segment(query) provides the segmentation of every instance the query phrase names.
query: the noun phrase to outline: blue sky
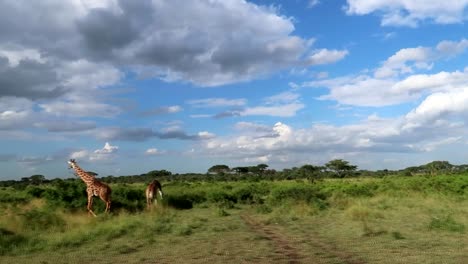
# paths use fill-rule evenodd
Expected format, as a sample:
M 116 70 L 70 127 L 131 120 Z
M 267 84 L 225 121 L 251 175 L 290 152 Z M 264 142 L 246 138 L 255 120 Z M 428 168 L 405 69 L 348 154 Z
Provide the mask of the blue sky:
M 307 164 L 322 165 L 333 158 L 345 159 L 363 169 L 399 169 L 436 160 L 446 160 L 454 164 L 467 164 L 468 70 L 468 39 L 467 34 L 468 0 L 426 1 L 408 0 L 342 1 L 304 0 L 278 1 L 267 0 L 245 1 L 238 0 L 150 1 L 109 0 L 103 1 L 82 0 L 2 1 L 0 7 L 0 181 L 41 174 L 49 178 L 72 177 L 65 161 L 74 157 L 84 168 L 102 175 L 133 175 L 163 169 L 176 173 L 205 172 L 212 165 L 247 166 L 265 163 L 277 170 Z

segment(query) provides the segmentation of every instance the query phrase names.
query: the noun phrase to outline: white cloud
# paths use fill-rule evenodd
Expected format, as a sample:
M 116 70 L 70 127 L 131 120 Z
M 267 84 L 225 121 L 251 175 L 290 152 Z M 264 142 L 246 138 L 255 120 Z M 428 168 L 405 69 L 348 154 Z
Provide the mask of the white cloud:
M 419 47 L 415 48 L 408 48 L 400 50 L 385 61 L 382 66 L 375 71 L 374 76 L 377 78 L 385 78 L 397 76 L 403 74 L 412 73 L 414 68 L 421 69 L 431 69 L 431 64 L 427 62 L 431 59 L 431 49 L 423 47 Z M 413 65 L 408 65 L 408 62 L 413 62 Z
M 188 82 L 201 86 L 215 86 L 251 80 L 288 68 L 308 64 L 303 58 L 309 53 L 314 39 L 305 39 L 295 35 L 294 19 L 280 14 L 281 9 L 271 6 L 264 6 L 242 0 L 216 1 L 197 0 L 188 2 L 180 0 L 162 2 L 158 1 L 139 1 L 135 3 L 126 1 L 41 1 L 33 3 L 19 0 L 0 2 L 0 23 L 4 29 L 0 38 L 0 56 L 8 57 L 10 65 L 14 66 L 26 59 L 46 64 L 41 67 L 52 67 L 52 71 L 61 75 L 71 67 L 75 73 L 82 63 L 93 62 L 99 65 L 118 65 L 127 71 L 134 72 L 142 76 L 159 78 L 168 81 L 181 81 Z M 312 56 L 312 65 L 335 62 L 343 57 L 343 51 L 328 50 L 324 48 Z M 96 78 L 114 83 L 111 78 L 102 78 L 87 72 L 87 78 L 68 78 L 68 86 L 83 83 L 82 88 L 86 89 L 86 82 L 94 82 Z M 315 5 L 318 1 L 309 2 Z
M 423 74 L 413 75 L 406 78 L 396 83 L 391 87 L 392 93 L 398 93 L 419 94 L 425 91 L 428 92 L 446 91 L 455 89 L 465 87 L 468 82 L 468 67 L 462 72 L 458 71 L 450 72 L 441 72 L 434 74 Z
M 462 39 L 462 40 L 457 42 L 453 41 L 442 41 L 436 46 L 436 50 L 445 56 L 454 56 L 464 52 L 468 47 L 468 40 L 466 39 Z
M 200 131 L 202 132 L 198 132 L 198 138 L 201 139 L 210 139 L 216 137 L 216 135 L 212 133 L 205 131 Z
M 295 92 L 287 91 L 279 94 L 268 97 L 267 97 L 263 100 L 268 104 L 284 103 L 297 102 L 301 95 Z
M 94 162 L 99 161 L 108 161 L 117 157 L 116 154 L 119 148 L 118 146 L 113 146 L 107 142 L 106 142 L 103 148 L 92 151 L 91 151 L 84 149 L 79 150 L 75 151 L 70 154 L 70 158 L 74 159 L 85 160 Z
M 145 153 L 147 155 L 151 155 L 149 156 L 156 155 L 160 155 L 164 153 L 164 151 L 159 150 L 156 148 L 150 148 L 146 150 Z
M 369 74 L 363 74 L 355 76 L 347 76 L 330 79 L 326 79 L 302 83 L 302 87 L 325 87 L 329 89 L 329 93 L 319 97 L 319 99 L 326 100 L 334 100 L 341 104 L 347 105 L 364 106 L 372 106 L 374 107 L 396 105 L 420 98 L 428 93 L 443 91 L 457 88 L 464 87 L 468 79 L 468 68 L 463 71 L 445 72 L 440 72 L 432 74 L 420 74 L 419 71 L 426 71 L 432 69 L 434 62 L 441 59 L 450 57 L 455 54 L 459 54 L 467 48 L 466 40 L 455 42 L 441 41 L 436 48 L 425 47 L 407 48 L 400 50 L 381 63 L 381 66 L 375 69 L 372 76 Z M 452 47 L 452 52 L 446 51 Z
M 214 98 L 208 98 L 204 99 L 190 100 L 186 102 L 194 107 L 201 108 L 223 107 L 240 107 L 246 105 L 247 101 L 247 100 L 242 98 L 240 99 L 215 98 Z
M 247 102 L 245 99 L 236 99 L 212 98 L 188 101 L 188 102 L 196 107 L 216 107 L 229 106 L 233 108 L 231 109 L 214 115 L 200 114 L 190 116 L 194 118 L 204 118 L 209 117 L 218 118 L 222 118 L 240 116 L 268 116 L 291 117 L 296 115 L 299 110 L 303 109 L 306 106 L 300 102 L 300 94 L 291 91 L 287 91 L 275 95 L 263 98 L 263 104 L 256 106 L 245 106 Z
M 27 49 L 17 48 L 19 47 L 8 49 L 10 48 L 4 48 L 0 47 L 0 57 L 5 57 L 9 60 L 8 61 L 10 67 L 15 67 L 23 60 L 32 60 L 41 63 L 45 63 L 45 60 L 41 55 L 38 50 L 34 49 Z
M 89 101 L 83 98 L 77 98 L 76 100 L 64 101 L 56 101 L 49 103 L 38 105 L 47 113 L 53 115 L 61 116 L 84 117 L 107 117 L 107 118 L 116 116 L 121 113 L 121 109 L 115 106 L 99 102 L 93 101 Z
M 397 104 L 408 101 L 414 98 L 405 93 L 392 93 L 391 88 L 395 84 L 396 80 L 386 79 L 376 79 L 362 74 L 361 76 L 331 79 L 325 80 L 315 81 L 304 83 L 303 87 L 326 87 L 330 90 L 329 94 L 320 96 L 319 99 L 324 100 L 334 100 L 344 105 L 367 106 L 385 106 Z
M 434 93 L 430 95 L 416 108 L 406 115 L 409 127 L 416 127 L 433 123 L 441 119 L 445 119 L 449 116 L 454 115 L 463 116 L 467 116 L 468 112 L 468 88 L 461 89 L 453 90 L 445 92 Z
M 297 112 L 305 107 L 305 105 L 301 103 L 288 103 L 290 104 L 285 104 L 270 106 L 262 106 L 250 107 L 246 108 L 238 114 L 242 116 L 251 116 L 260 115 L 264 116 L 287 117 L 291 117 L 295 116 Z
M 34 123 L 33 104 L 30 100 L 24 98 L 8 97 L 0 97 L 0 130 L 15 130 L 20 129 L 31 126 Z
M 93 152 L 96 154 L 111 154 L 116 152 L 119 148 L 118 146 L 112 146 L 107 141 L 102 149 L 98 149 Z
M 333 158 L 348 158 L 362 164 L 358 157 L 368 154 L 374 155 L 399 153 L 403 155 L 411 153 L 431 152 L 440 147 L 461 142 L 467 137 L 466 129 L 467 125 L 462 122 L 468 114 L 468 89 L 454 94 L 442 94 L 426 100 L 408 114 L 392 118 L 382 118 L 374 114 L 355 124 L 338 126 L 326 124 L 315 124 L 308 128 L 296 129 L 286 124 L 279 122 L 272 126 L 247 122 L 240 122 L 236 124 L 237 134 L 228 136 L 222 136 L 202 142 L 193 155 L 204 155 L 228 159 L 238 162 L 252 163 L 266 160 L 274 166 L 291 166 L 303 163 L 317 163 L 329 160 Z
M 364 0 L 347 0 L 346 11 L 348 15 L 366 15 L 374 13 L 382 16 L 381 24 L 384 26 L 403 26 L 416 27 L 422 22 L 427 20 L 439 24 L 447 24 L 462 23 L 466 18 L 465 10 L 468 5 L 468 0 L 449 0 L 445 1 L 431 0 L 422 1 L 408 0 L 376 0 L 372 1 Z
M 307 7 L 310 8 L 312 8 L 318 5 L 319 3 L 320 5 L 320 0 L 309 0 L 308 3 Z
M 87 157 L 91 154 L 86 150 L 81 150 L 73 152 L 70 154 L 70 158 L 73 159 L 84 159 L 89 158 Z
M 321 49 L 319 50 L 314 52 L 307 60 L 307 64 L 310 65 L 318 65 L 335 63 L 336 62 L 343 59 L 349 52 L 346 50 L 335 50 Z

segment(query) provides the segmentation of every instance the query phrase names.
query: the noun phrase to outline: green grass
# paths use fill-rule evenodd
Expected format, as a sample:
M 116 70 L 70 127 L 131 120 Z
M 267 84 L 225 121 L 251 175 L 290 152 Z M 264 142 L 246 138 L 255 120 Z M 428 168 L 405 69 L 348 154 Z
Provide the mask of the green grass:
M 102 214 L 102 203 L 96 199 L 98 217 L 88 217 L 84 205 L 70 194 L 84 195 L 67 186 L 65 194 L 53 186 L 28 188 L 23 192 L 8 188 L 0 189 L 0 263 L 81 263 L 89 261 L 96 263 L 288 263 L 283 248 L 289 248 L 303 263 L 339 263 L 348 262 L 387 263 L 468 263 L 468 176 L 453 176 L 375 178 L 327 180 L 310 183 L 306 181 L 222 182 L 171 183 L 165 185 L 165 196 L 151 212 L 144 209 L 143 185 L 112 185 L 115 195 L 116 207 L 110 215 Z M 262 224 L 255 226 L 244 221 L 245 214 Z M 262 227 L 271 233 L 262 232 Z M 67 201 L 74 206 L 66 206 Z M 51 197 L 59 200 L 50 201 Z

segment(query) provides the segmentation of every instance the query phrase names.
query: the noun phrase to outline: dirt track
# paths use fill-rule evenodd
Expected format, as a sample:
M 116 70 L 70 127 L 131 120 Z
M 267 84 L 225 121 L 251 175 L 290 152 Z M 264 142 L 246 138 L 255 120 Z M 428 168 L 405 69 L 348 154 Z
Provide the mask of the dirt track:
M 365 264 L 366 262 L 362 260 L 357 256 L 339 249 L 332 244 L 326 243 L 312 234 L 304 236 L 308 244 L 312 246 L 318 254 L 314 255 L 312 251 L 302 255 L 299 247 L 301 242 L 284 234 L 279 228 L 263 224 L 247 214 L 242 214 L 241 217 L 244 221 L 253 231 L 269 240 L 271 240 L 275 247 L 275 252 L 270 256 L 272 261 L 277 262 L 294 264 L 297 263 L 336 263 L 336 262 L 348 264 Z

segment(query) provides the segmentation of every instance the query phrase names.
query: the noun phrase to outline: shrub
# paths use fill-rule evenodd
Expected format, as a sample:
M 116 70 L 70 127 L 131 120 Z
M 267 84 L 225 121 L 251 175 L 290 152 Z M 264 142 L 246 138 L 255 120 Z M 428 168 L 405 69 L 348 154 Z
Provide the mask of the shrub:
M 26 192 L 16 190 L 10 187 L 6 188 L 0 188 L 0 203 L 14 203 L 12 204 L 20 203 L 24 203 L 30 200 L 30 198 L 27 194 Z
M 20 220 L 23 228 L 35 231 L 47 230 L 52 228 L 60 230 L 63 230 L 66 224 L 64 220 L 59 216 L 53 212 L 45 210 L 35 209 L 30 210 L 20 214 Z
M 0 255 L 4 255 L 8 253 L 14 249 L 27 242 L 27 238 L 21 235 L 16 234 L 13 232 L 3 228 L 0 228 Z
M 191 193 L 186 192 L 188 193 L 172 193 L 169 195 L 165 195 L 165 200 L 169 206 L 173 207 L 177 209 L 190 209 L 192 208 L 194 204 L 199 204 L 205 202 L 206 200 L 204 193 L 190 192 Z
M 247 185 L 242 185 L 238 188 L 234 189 L 232 195 L 236 198 L 238 202 L 248 204 L 263 204 L 265 200 L 265 198 L 270 192 L 270 185 L 269 187 L 266 183 L 262 183 L 258 184 L 256 183 L 252 183 Z
M 283 186 L 275 186 L 271 192 L 268 198 L 270 204 L 280 204 L 285 201 L 289 200 L 300 201 L 304 201 L 308 203 L 312 203 L 321 209 L 326 208 L 327 204 L 325 200 L 326 196 L 318 190 L 317 186 L 311 185 L 301 185 Z

